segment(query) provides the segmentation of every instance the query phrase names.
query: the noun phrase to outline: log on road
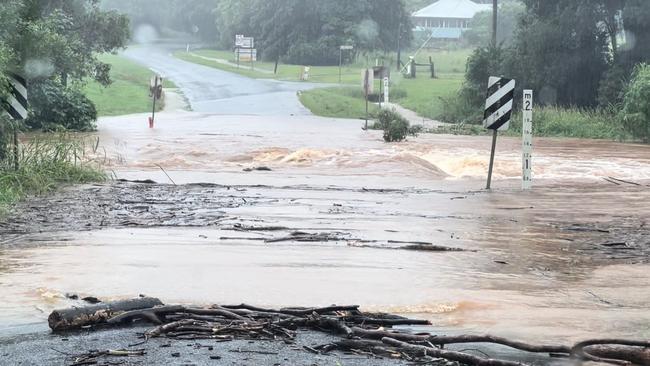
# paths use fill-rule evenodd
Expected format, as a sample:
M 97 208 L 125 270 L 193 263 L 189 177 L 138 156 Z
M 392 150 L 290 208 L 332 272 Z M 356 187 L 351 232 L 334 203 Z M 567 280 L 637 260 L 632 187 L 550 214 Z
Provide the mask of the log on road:
M 105 323 L 109 319 L 121 313 L 135 310 L 151 308 L 164 305 L 159 299 L 155 298 L 144 297 L 141 298 L 105 303 L 79 308 L 74 308 L 55 310 L 49 315 L 48 320 L 49 327 L 54 331 L 62 331 L 79 329 L 85 326 L 95 325 Z

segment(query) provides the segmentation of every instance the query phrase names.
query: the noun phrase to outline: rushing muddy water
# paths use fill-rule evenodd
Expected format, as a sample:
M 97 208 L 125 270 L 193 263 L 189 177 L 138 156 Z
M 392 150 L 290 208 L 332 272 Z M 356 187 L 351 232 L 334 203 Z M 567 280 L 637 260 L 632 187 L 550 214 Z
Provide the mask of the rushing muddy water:
M 597 141 L 536 139 L 534 191 L 520 192 L 520 140 L 502 137 L 499 144 L 494 192 L 482 192 L 490 142 L 486 137 L 424 135 L 402 144 L 384 144 L 379 133 L 361 131 L 361 122 L 310 117 L 235 117 L 186 114 L 161 114 L 154 130 L 146 129 L 146 116 L 104 119 L 100 124 L 100 147 L 92 156 L 106 164 L 114 176 L 123 179 L 153 179 L 164 184 L 109 183 L 65 190 L 52 197 L 33 200 L 18 207 L 18 217 L 0 226 L 0 326 L 8 328 L 0 334 L 20 333 L 30 324 L 41 327 L 50 309 L 75 303 L 63 297 L 66 292 L 111 299 L 147 294 L 178 303 L 245 302 L 271 306 L 358 303 L 369 309 L 416 314 L 430 318 L 438 328 L 491 333 L 531 340 L 573 340 L 597 336 L 650 337 L 650 284 L 648 206 L 650 199 L 650 147 Z M 426 252 L 395 249 L 406 243 L 420 242 L 462 249 L 457 252 Z M 273 241 L 298 231 L 321 236 L 329 240 L 311 242 Z M 272 171 L 242 170 L 267 166 Z

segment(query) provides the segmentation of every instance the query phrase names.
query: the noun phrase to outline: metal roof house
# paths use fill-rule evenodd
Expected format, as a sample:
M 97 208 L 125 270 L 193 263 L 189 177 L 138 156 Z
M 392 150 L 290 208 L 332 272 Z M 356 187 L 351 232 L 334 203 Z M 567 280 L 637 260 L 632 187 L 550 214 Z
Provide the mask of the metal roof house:
M 476 13 L 483 11 L 492 11 L 492 5 L 488 4 L 479 4 L 469 0 L 438 0 L 438 1 L 412 14 L 414 24 L 417 30 L 426 30 L 431 32 L 433 38 L 442 39 L 460 39 L 463 31 L 469 27 L 469 23 Z

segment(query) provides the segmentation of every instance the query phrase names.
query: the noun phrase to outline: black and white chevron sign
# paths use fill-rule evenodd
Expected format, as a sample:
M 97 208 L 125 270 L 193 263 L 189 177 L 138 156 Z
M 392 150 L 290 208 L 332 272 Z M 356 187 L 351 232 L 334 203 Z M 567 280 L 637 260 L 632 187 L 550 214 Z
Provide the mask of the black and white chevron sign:
M 493 130 L 506 131 L 509 127 L 509 123 L 511 119 L 514 97 L 514 91 L 516 83 L 514 79 L 509 79 L 497 77 L 489 77 L 487 97 L 485 106 L 484 121 L 484 127 Z
M 27 95 L 27 88 L 25 79 L 15 74 L 10 74 L 8 75 L 11 86 L 10 94 L 7 101 L 6 99 L 3 106 L 6 112 L 15 120 L 21 120 L 27 118 L 27 110 L 28 106 Z

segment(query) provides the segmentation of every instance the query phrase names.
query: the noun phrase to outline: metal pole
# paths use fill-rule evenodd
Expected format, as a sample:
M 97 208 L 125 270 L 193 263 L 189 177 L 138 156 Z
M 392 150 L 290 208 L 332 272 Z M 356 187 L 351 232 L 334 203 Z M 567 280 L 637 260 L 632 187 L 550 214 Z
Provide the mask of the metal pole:
M 495 47 L 497 46 L 497 31 L 498 25 L 497 27 L 498 15 L 498 0 L 493 0 L 493 7 L 492 28 L 492 46 Z
M 155 119 L 156 104 L 158 85 L 158 77 L 156 76 L 154 77 L 155 81 L 154 83 L 153 98 L 152 117 L 152 123 Z
M 369 112 L 369 106 L 368 96 L 367 92 L 365 97 L 366 103 L 366 113 L 365 126 L 365 130 L 368 130 Z
M 491 185 L 493 170 L 495 156 L 496 150 L 496 145 L 498 133 L 497 129 L 493 130 L 493 136 L 491 152 L 487 182 L 486 190 L 490 190 L 491 189 Z
M 339 49 L 340 56 L 339 59 L 339 84 L 343 83 L 342 82 L 342 48 Z
M 18 136 L 18 127 L 16 122 L 14 120 L 13 127 L 13 134 L 14 164 L 14 168 L 17 172 L 19 169 L 19 157 Z
M 401 33 L 402 26 L 401 21 L 398 26 L 397 45 L 397 71 L 400 71 L 401 69 Z

